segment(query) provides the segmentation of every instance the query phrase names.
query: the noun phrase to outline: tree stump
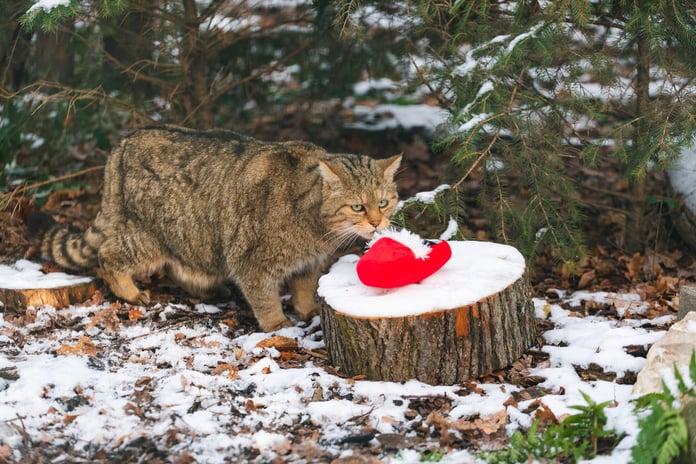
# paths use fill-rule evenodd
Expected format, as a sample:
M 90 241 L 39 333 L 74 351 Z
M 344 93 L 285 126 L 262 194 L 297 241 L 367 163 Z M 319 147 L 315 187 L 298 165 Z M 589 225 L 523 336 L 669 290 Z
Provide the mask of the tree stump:
M 23 310 L 30 306 L 38 307 L 44 305 L 48 305 L 58 308 L 66 307 L 72 304 L 83 302 L 92 296 L 97 289 L 96 283 L 93 278 L 70 275 L 58 272 L 46 273 L 41 272 L 41 265 L 24 260 L 20 260 L 12 266 L 0 265 L 0 311 L 18 311 Z
M 320 281 L 318 292 L 321 303 L 321 324 L 330 361 L 343 372 L 352 376 L 362 375 L 371 380 L 400 381 L 415 379 L 432 384 L 452 385 L 506 367 L 520 357 L 524 351 L 536 343 L 535 313 L 524 259 L 515 248 L 494 243 L 470 241 L 461 242 L 451 241 L 452 257 L 443 268 L 420 283 L 389 290 L 366 287 L 359 280 L 355 271 L 358 255 L 343 256 Z

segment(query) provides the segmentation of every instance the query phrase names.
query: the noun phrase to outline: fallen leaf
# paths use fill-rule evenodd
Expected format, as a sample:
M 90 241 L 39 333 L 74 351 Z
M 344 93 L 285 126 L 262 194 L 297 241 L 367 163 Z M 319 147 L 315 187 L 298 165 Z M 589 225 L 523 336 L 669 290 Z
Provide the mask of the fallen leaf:
M 211 371 L 211 375 L 215 376 L 225 372 L 227 372 L 227 376 L 229 379 L 233 379 L 237 378 L 239 369 L 235 366 L 231 364 L 227 363 L 222 363 L 215 368 Z
M 671 277 L 663 275 L 660 275 L 656 282 L 656 289 L 658 293 L 663 294 L 668 292 L 673 293 L 677 293 L 677 287 L 679 283 L 679 277 Z
M 0 446 L 0 461 L 6 462 L 10 462 L 10 459 L 12 455 L 12 451 L 8 444 L 4 444 Z
M 505 409 L 503 409 L 498 412 L 484 418 L 478 417 L 474 419 L 466 418 L 462 418 L 455 421 L 450 424 L 450 427 L 463 432 L 474 431 L 479 431 L 486 435 L 491 435 L 495 433 L 507 423 L 507 413 Z
M 121 446 L 125 441 L 131 437 L 131 435 L 129 434 L 125 434 L 118 438 L 114 444 L 113 447 L 115 449 Z
M 56 353 L 60 355 L 97 355 L 97 350 L 96 346 L 92 340 L 87 336 L 81 336 L 76 344 L 72 345 L 68 344 L 61 344 L 61 347 L 56 350 Z
M 144 417 L 144 413 L 142 409 L 140 407 L 135 404 L 131 402 L 129 402 L 124 406 L 124 410 L 127 416 L 128 415 L 133 415 L 142 418 Z
M 596 271 L 593 269 L 583 273 L 580 278 L 577 285 L 578 289 L 584 289 L 590 286 L 596 279 Z
M 625 274 L 626 278 L 632 281 L 637 281 L 641 280 L 641 275 L 643 268 L 644 261 L 642 255 L 639 253 L 635 253 L 630 260 L 626 262 L 627 271 Z
M 544 403 L 540 402 L 538 407 L 535 412 L 535 417 L 546 423 L 558 423 L 558 419 L 551 409 Z
M 101 324 L 103 324 L 106 330 L 113 333 L 118 333 L 120 329 L 120 322 L 117 315 L 118 304 L 113 304 L 106 308 L 95 312 L 90 321 L 85 326 L 85 328 L 91 328 Z
M 294 351 L 298 349 L 298 345 L 297 340 L 292 338 L 277 335 L 269 338 L 264 339 L 257 343 L 256 347 L 261 348 L 268 348 L 273 347 L 282 352 L 285 351 Z
M 189 345 L 193 347 L 210 348 L 219 348 L 221 347 L 221 343 L 217 341 L 206 341 L 205 339 L 201 338 L 194 338 L 190 340 L 189 341 Z
M 128 317 L 130 321 L 136 321 L 142 318 L 144 315 L 143 311 L 137 308 L 133 308 L 128 311 Z

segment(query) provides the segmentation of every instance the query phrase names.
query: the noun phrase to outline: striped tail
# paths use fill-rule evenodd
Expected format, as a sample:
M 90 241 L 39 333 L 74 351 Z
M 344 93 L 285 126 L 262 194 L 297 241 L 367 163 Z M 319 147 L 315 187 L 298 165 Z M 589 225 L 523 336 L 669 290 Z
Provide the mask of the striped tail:
M 28 234 L 31 241 L 40 248 L 42 256 L 54 262 L 63 268 L 70 270 L 82 270 L 96 266 L 98 262 L 97 254 L 99 246 L 103 240 L 103 236 L 94 224 L 87 229 L 84 234 L 71 232 L 46 213 L 37 212 L 30 215 L 27 221 Z

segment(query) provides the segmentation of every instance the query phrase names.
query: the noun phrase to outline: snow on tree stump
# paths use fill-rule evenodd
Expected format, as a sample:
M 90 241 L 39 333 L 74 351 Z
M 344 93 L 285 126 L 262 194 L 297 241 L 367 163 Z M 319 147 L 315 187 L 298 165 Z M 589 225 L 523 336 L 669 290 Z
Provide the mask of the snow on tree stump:
M 98 288 L 93 278 L 70 275 L 58 272 L 48 273 L 41 272 L 41 265 L 25 260 L 20 260 L 12 265 L 0 265 L 0 311 L 21 311 L 30 306 L 37 307 L 45 305 L 61 308 L 88 300 Z
M 524 257 L 514 248 L 506 245 L 472 241 L 451 241 L 452 258 L 437 272 L 419 283 L 389 290 L 367 287 L 360 282 L 355 269 L 359 258 L 355 255 L 344 256 L 320 279 L 318 292 L 321 304 L 321 322 L 329 360 L 344 373 L 353 376 L 363 375 L 369 380 L 400 381 L 415 379 L 431 384 L 452 385 L 508 366 L 536 343 L 535 315 Z

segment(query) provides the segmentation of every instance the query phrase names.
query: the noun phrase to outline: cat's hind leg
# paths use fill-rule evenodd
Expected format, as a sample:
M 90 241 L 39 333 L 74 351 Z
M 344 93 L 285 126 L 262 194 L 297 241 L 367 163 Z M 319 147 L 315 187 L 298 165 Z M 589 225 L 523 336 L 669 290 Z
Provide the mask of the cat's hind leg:
M 111 237 L 104 242 L 97 253 L 105 282 L 116 296 L 134 304 L 145 305 L 150 303 L 150 290 L 140 290 L 135 283 L 134 276 L 143 277 L 151 275 L 163 267 L 164 261 L 155 244 L 144 235 L 122 234 L 116 237 Z

